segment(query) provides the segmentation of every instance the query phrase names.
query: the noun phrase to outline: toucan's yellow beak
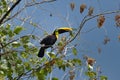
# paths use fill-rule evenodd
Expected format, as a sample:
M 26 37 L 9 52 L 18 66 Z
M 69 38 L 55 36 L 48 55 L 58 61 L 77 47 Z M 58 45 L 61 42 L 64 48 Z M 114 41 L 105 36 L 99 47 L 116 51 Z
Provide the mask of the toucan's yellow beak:
M 57 28 L 53 33 L 54 36 L 55 34 L 58 39 L 58 35 L 66 32 L 71 32 L 72 30 L 72 28 L 67 27 L 63 27 L 61 28 Z
M 55 30 L 58 31 L 59 34 L 66 32 L 68 32 L 72 31 L 72 28 L 66 27 L 61 27 L 63 28 L 59 28 Z

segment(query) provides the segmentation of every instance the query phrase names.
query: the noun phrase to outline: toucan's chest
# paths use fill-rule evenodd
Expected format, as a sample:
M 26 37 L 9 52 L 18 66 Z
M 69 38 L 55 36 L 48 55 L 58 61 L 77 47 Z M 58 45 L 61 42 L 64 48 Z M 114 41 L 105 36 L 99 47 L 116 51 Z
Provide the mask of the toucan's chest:
M 48 45 L 52 45 L 56 42 L 57 38 L 55 35 L 49 35 L 45 37 L 40 43 L 41 44 Z

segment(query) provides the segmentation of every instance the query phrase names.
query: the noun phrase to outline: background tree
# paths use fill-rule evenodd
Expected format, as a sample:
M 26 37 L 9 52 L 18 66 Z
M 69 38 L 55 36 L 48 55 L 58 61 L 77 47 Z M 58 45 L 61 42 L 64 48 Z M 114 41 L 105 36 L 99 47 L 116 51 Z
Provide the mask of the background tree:
M 119 47 L 118 43 L 114 40 L 120 40 L 119 30 L 120 22 L 120 9 L 111 9 L 107 12 L 101 9 L 106 7 L 108 9 L 110 8 L 105 5 L 103 7 L 101 3 L 105 4 L 106 2 L 102 2 L 98 0 L 94 1 L 87 1 L 89 0 L 79 2 L 79 0 L 74 1 L 64 0 L 40 0 L 42 1 L 36 0 L 0 0 L 0 60 L 0 79 L 17 80 L 35 79 L 38 80 L 80 80 L 107 80 L 107 78 L 101 70 L 101 66 L 98 65 L 99 60 L 97 55 L 106 55 L 101 51 L 107 50 L 105 45 L 111 44 L 108 42 L 115 42 L 115 47 Z M 46 54 L 44 58 L 39 58 L 37 55 L 39 49 L 41 45 L 39 43 L 44 37 L 51 33 L 57 28 L 64 26 L 73 27 L 73 32 L 69 34 L 65 34 L 60 36 L 58 41 L 56 43 L 51 49 L 47 49 Z M 110 46 L 110 50 L 114 50 L 114 47 Z M 103 58 L 101 59 L 105 60 L 108 58 Z M 98 6 L 93 4 L 98 4 Z M 120 1 L 116 1 L 117 3 Z M 103 44 L 101 43 L 103 40 Z M 110 25 L 106 24 L 109 23 Z M 120 50 L 117 48 L 118 51 Z M 98 53 L 100 54 L 93 54 Z M 109 62 L 111 61 L 106 60 Z M 118 37 L 112 37 L 117 36 Z M 119 3 L 118 6 L 119 8 Z

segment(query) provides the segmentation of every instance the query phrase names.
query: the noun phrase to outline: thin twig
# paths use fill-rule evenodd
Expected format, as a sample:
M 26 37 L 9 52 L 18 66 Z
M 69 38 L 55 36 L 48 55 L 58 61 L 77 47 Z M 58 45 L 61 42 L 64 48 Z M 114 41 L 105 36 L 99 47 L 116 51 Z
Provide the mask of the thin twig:
M 68 41 L 68 43 L 72 42 L 77 36 L 79 33 L 80 35 L 80 32 L 82 29 L 86 21 L 85 19 L 88 17 L 86 15 L 81 22 L 79 28 L 79 30 L 78 31 L 72 39 Z
M 22 9 L 19 10 L 18 12 L 17 12 L 12 16 L 8 18 L 6 20 L 3 20 L 2 22 L 0 22 L 0 24 L 7 22 L 7 21 L 11 20 L 13 18 L 22 12 L 24 9 L 28 7 L 34 6 L 39 4 L 43 4 L 43 3 L 49 3 L 49 2 L 53 2 L 57 0 L 44 0 L 40 2 L 36 2 L 36 3 L 30 3 L 25 5 Z M 6 17 L 5 17 L 6 18 Z M 1 20 L 0 21 L 1 21 Z
M 101 15 L 105 15 L 109 14 L 118 13 L 120 12 L 120 10 L 118 10 L 116 11 L 105 12 L 103 13 L 97 14 L 93 16 L 90 17 L 86 16 L 85 16 L 80 24 L 79 29 L 75 35 L 72 39 L 68 41 L 68 43 L 72 42 L 78 35 L 78 33 L 79 35 L 84 25 L 87 21 L 92 19 Z
M 40 4 L 52 2 L 57 1 L 55 0 L 44 0 L 40 2 L 32 3 L 33 4 L 30 3 L 26 5 L 28 7 Z
M 11 8 L 6 12 L 0 20 L 0 26 L 6 18 L 13 9 L 19 4 L 21 0 L 17 0 L 15 4 L 13 4 Z

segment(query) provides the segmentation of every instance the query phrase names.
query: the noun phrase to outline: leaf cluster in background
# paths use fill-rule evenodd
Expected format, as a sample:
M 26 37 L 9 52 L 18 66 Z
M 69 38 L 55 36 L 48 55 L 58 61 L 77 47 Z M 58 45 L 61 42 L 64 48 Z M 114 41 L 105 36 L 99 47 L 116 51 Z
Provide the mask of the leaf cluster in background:
M 119 27 L 120 27 L 120 14 L 117 14 L 115 17 L 116 26 Z
M 29 61 L 24 61 L 22 60 L 27 60 L 27 58 L 31 57 L 30 56 L 30 54 L 35 54 L 33 53 L 37 52 L 37 48 L 35 46 L 31 46 L 30 43 L 33 44 L 30 42 L 31 41 L 29 40 L 34 38 L 30 37 L 34 35 L 30 35 L 19 37 L 19 34 L 25 29 L 21 26 L 16 26 L 14 29 L 11 24 L 7 24 L 5 25 L 1 25 L 0 28 L 0 53 L 1 57 L 0 66 L 0 75 L 6 76 L 6 78 L 13 80 L 15 77 L 21 74 L 26 70 L 30 70 L 32 66 L 31 67 L 31 63 L 36 64 L 37 61 L 38 60 L 33 58 L 29 59 L 28 60 Z
M 72 11 L 73 11 L 75 7 L 75 3 L 73 2 L 71 2 L 70 5 Z
M 10 8 L 9 7 L 6 0 L 2 0 L 1 2 L 0 0 L 0 17 L 2 17 L 5 12 L 8 12 L 6 11 Z
M 81 4 L 80 7 L 80 13 L 83 13 L 84 9 L 85 11 L 86 5 L 87 4 Z
M 98 28 L 101 28 L 103 25 L 105 21 L 105 19 L 104 15 L 100 15 L 97 20 L 98 24 Z
M 85 74 L 87 77 L 88 75 L 88 79 L 91 80 L 108 80 L 107 77 L 101 74 L 102 72 L 100 68 L 100 66 L 96 67 L 95 67 L 94 63 L 95 65 L 96 60 L 95 59 L 85 55 L 83 58 L 86 60 L 87 64 L 87 66 L 86 64 L 87 68 Z

